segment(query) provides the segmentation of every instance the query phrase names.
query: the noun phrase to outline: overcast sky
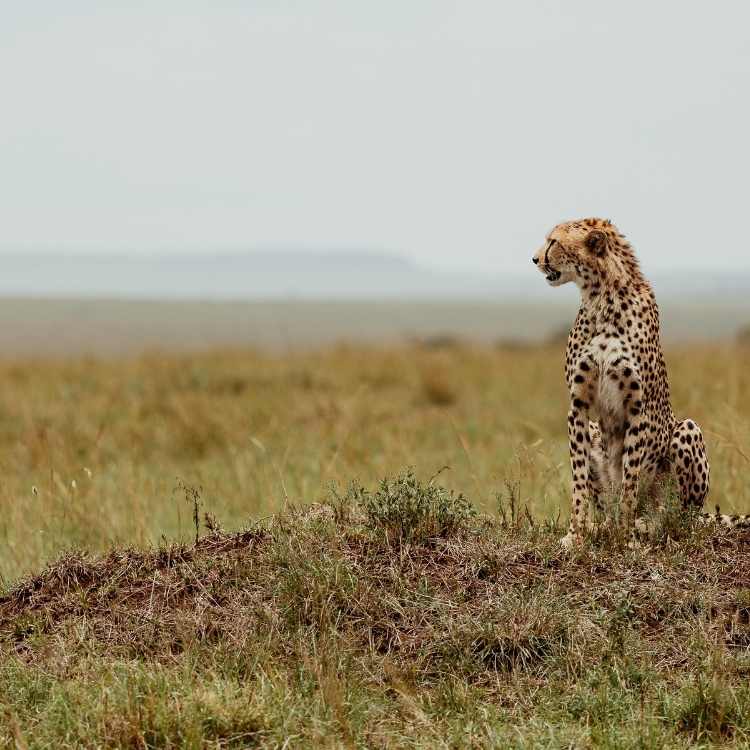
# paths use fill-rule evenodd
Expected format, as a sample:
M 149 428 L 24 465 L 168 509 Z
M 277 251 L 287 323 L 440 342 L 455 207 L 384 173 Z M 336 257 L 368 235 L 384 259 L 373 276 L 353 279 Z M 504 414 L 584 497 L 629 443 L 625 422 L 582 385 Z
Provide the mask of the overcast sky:
M 381 250 L 403 254 L 434 266 L 482 269 L 523 268 L 546 231 L 560 220 L 588 215 L 610 216 L 633 241 L 648 267 L 750 268 L 746 221 L 750 199 L 750 5 L 743 0 L 633 2 L 508 0 L 322 0 L 235 2 L 37 0 L 2 4 L 0 11 L 0 249 L 193 250 L 284 248 Z

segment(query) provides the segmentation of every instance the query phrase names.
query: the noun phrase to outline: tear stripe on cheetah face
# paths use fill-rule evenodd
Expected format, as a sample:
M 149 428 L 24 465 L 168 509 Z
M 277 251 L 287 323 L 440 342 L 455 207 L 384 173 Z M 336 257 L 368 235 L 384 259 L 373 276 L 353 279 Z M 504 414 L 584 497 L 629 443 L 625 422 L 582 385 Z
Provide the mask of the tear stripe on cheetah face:
M 610 221 L 592 218 L 558 224 L 547 236 L 532 260 L 553 287 L 573 281 L 580 289 L 581 305 L 567 343 L 565 370 L 570 400 L 568 427 L 572 478 L 570 538 L 579 539 L 590 525 L 589 516 L 592 510 L 601 516 L 605 511 L 600 499 L 613 488 L 620 497 L 620 523 L 629 534 L 633 529 L 636 498 L 640 491 L 656 488 L 670 478 L 675 482 L 683 507 L 701 508 L 709 492 L 710 470 L 702 433 L 694 419 L 677 420 L 672 409 L 667 372 L 660 341 L 659 312 L 651 286 L 644 277 L 630 244 Z

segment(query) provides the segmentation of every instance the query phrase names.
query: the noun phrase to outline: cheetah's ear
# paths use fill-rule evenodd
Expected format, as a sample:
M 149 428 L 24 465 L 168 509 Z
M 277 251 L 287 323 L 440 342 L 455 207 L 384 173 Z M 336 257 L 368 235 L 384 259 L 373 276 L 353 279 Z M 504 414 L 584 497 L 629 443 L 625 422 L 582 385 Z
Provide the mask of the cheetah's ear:
M 603 256 L 607 248 L 607 238 L 605 233 L 600 230 L 591 230 L 587 236 L 585 241 L 586 247 L 599 257 Z

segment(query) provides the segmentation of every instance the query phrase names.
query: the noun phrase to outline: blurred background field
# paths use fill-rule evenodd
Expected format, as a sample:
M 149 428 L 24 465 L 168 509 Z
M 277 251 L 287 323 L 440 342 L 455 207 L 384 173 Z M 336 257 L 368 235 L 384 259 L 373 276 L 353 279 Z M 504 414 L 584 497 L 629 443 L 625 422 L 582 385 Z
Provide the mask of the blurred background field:
M 73 355 L 66 357 L 7 353 L 0 367 L 2 494 L 0 569 L 6 582 L 33 570 L 72 545 L 96 550 L 123 543 L 157 544 L 161 537 L 188 539 L 193 534 L 191 510 L 180 484 L 199 489 L 203 507 L 230 530 L 288 505 L 302 505 L 325 498 L 332 482 L 344 486 L 356 478 L 369 485 L 410 465 L 425 480 L 440 472 L 443 485 L 463 491 L 480 510 L 495 513 L 498 497 L 514 491 L 536 518 L 567 515 L 568 473 L 565 428 L 566 398 L 562 372 L 563 341 L 508 341 L 491 344 L 438 335 L 408 342 L 330 345 L 308 351 L 226 348 L 202 352 L 156 352 L 100 357 Z M 749 512 L 750 348 L 736 341 L 704 345 L 693 341 L 668 347 L 675 410 L 700 422 L 706 433 L 714 471 L 710 502 L 727 511 Z
M 251 348 L 285 354 L 333 346 L 344 340 L 377 347 L 427 339 L 458 340 L 485 345 L 538 343 L 566 335 L 578 307 L 576 289 L 562 289 L 541 299 L 531 294 L 530 298 L 430 299 L 407 301 L 400 299 L 276 299 L 245 301 L 220 299 L 198 300 L 193 299 L 153 300 L 78 298 L 0 298 L 0 352 L 5 358 L 90 355 L 108 357 L 139 354 L 144 351 L 187 352 L 221 348 Z M 706 341 L 733 341 L 745 334 L 750 318 L 750 290 L 745 298 L 703 294 L 698 298 L 660 300 L 665 341 L 683 345 Z M 533 286 L 549 292 L 541 280 L 532 277 Z

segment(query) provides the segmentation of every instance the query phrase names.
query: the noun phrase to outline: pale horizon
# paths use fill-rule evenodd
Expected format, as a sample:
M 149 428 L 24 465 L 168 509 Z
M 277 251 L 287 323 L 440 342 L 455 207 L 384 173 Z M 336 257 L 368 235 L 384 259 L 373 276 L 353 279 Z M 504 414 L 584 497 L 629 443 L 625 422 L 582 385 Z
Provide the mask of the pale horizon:
M 748 266 L 742 226 L 746 205 L 750 120 L 750 49 L 745 38 L 750 11 L 745 3 L 724 1 L 712 5 L 634 2 L 624 6 L 561 2 L 358 4 L 322 0 L 291 5 L 155 1 L 139 8 L 74 0 L 64 7 L 44 0 L 31 6 L 13 5 L 4 10 L 0 38 L 0 79 L 4 94 L 4 115 L 0 123 L 0 199 L 4 207 L 0 253 L 207 253 L 281 249 L 309 252 L 361 250 L 408 258 L 424 267 L 494 273 L 521 272 L 549 229 L 559 221 L 591 215 L 608 216 L 630 238 L 647 271 L 706 269 L 744 274 Z

